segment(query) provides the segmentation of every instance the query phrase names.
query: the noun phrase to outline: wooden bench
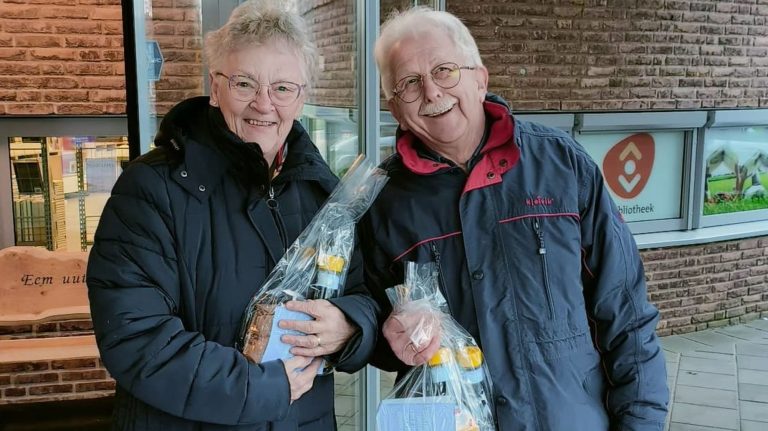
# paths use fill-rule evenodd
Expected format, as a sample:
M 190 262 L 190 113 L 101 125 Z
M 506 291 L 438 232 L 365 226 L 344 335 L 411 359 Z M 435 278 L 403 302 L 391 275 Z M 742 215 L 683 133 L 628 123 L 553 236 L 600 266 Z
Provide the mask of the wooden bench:
M 115 384 L 101 363 L 93 334 L 85 280 L 87 252 L 54 252 L 32 247 L 10 247 L 0 250 L 0 406 L 13 404 L 34 403 L 107 397 L 113 394 Z

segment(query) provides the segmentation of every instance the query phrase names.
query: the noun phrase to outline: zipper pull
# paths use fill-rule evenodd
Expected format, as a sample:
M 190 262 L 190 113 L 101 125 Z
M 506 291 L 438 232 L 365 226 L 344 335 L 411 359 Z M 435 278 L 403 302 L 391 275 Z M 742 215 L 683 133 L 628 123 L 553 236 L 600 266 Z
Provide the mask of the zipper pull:
M 274 190 L 272 185 L 270 184 L 268 193 L 269 197 L 266 202 L 268 207 L 272 210 L 277 210 L 279 205 L 278 201 L 274 198 L 275 195 Z
M 534 226 L 538 239 L 539 243 L 538 254 L 542 255 L 546 254 L 546 248 L 544 244 L 543 232 L 541 230 L 540 225 L 538 219 L 534 219 Z

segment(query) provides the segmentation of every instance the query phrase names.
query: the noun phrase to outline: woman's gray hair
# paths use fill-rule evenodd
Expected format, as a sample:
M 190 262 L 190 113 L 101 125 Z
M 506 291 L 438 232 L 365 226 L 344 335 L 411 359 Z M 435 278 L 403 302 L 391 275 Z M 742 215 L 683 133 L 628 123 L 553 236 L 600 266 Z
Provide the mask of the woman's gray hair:
M 394 71 L 390 70 L 389 59 L 390 50 L 397 42 L 410 37 L 415 37 L 435 29 L 445 35 L 447 41 L 453 42 L 459 52 L 465 56 L 465 61 L 469 62 L 468 66 L 483 66 L 477 45 L 468 28 L 455 16 L 447 12 L 437 11 L 425 6 L 417 6 L 401 12 L 396 10 L 391 13 L 385 23 L 381 25 L 380 35 L 375 45 L 375 57 L 381 76 L 382 87 L 387 100 L 393 97 L 392 91 L 394 83 L 391 77 Z
M 318 56 L 317 49 L 310 37 L 307 24 L 296 12 L 290 10 L 285 1 L 275 0 L 248 0 L 234 9 L 227 23 L 220 28 L 206 34 L 204 44 L 204 54 L 209 70 L 216 70 L 228 55 L 240 49 L 275 42 L 285 43 L 288 48 L 293 49 L 303 64 L 302 72 L 307 85 L 311 86 L 318 73 Z

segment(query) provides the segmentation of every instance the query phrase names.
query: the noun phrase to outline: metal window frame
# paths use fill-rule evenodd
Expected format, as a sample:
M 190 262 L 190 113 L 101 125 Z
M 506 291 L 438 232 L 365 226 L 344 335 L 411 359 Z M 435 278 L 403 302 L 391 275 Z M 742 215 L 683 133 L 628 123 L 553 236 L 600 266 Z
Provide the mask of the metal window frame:
M 88 135 L 103 136 L 127 136 L 129 128 L 127 116 L 82 116 L 72 117 L 68 116 L 28 117 L 13 117 L 0 117 L 0 191 L 8 191 L 8 195 L 0 194 L 5 197 L 0 200 L 0 249 L 15 245 L 12 195 L 10 149 L 10 137 L 64 137 Z
M 542 125 L 559 129 L 573 136 L 576 115 L 572 113 L 513 113 L 514 117 L 520 120 L 537 123 Z
M 357 75 L 358 89 L 357 100 L 359 108 L 358 135 L 361 139 L 360 144 L 367 159 L 373 163 L 378 164 L 379 160 L 380 86 L 379 74 L 376 66 L 373 49 L 378 34 L 380 14 L 380 1 L 355 0 L 355 11 L 357 19 L 356 34 Z M 376 430 L 375 414 L 379 403 L 380 374 L 379 370 L 367 364 L 358 379 L 359 388 L 358 392 L 362 398 L 359 402 L 359 410 L 365 429 Z

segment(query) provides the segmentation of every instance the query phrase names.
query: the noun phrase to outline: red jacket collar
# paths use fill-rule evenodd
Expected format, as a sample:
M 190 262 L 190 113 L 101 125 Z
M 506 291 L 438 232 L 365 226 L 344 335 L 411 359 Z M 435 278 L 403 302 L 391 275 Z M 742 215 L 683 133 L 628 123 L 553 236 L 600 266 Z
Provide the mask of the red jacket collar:
M 501 176 L 516 164 L 520 157 L 519 149 L 514 142 L 514 123 L 506 107 L 496 103 L 485 101 L 483 106 L 487 117 L 491 119 L 491 124 L 487 141 L 481 152 L 481 159 L 473 168 L 465 186 L 464 192 L 501 182 Z M 405 166 L 414 173 L 424 175 L 433 173 L 448 166 L 447 164 L 438 162 L 420 157 L 414 145 L 418 138 L 412 132 L 404 132 L 396 143 L 396 150 L 400 155 Z

